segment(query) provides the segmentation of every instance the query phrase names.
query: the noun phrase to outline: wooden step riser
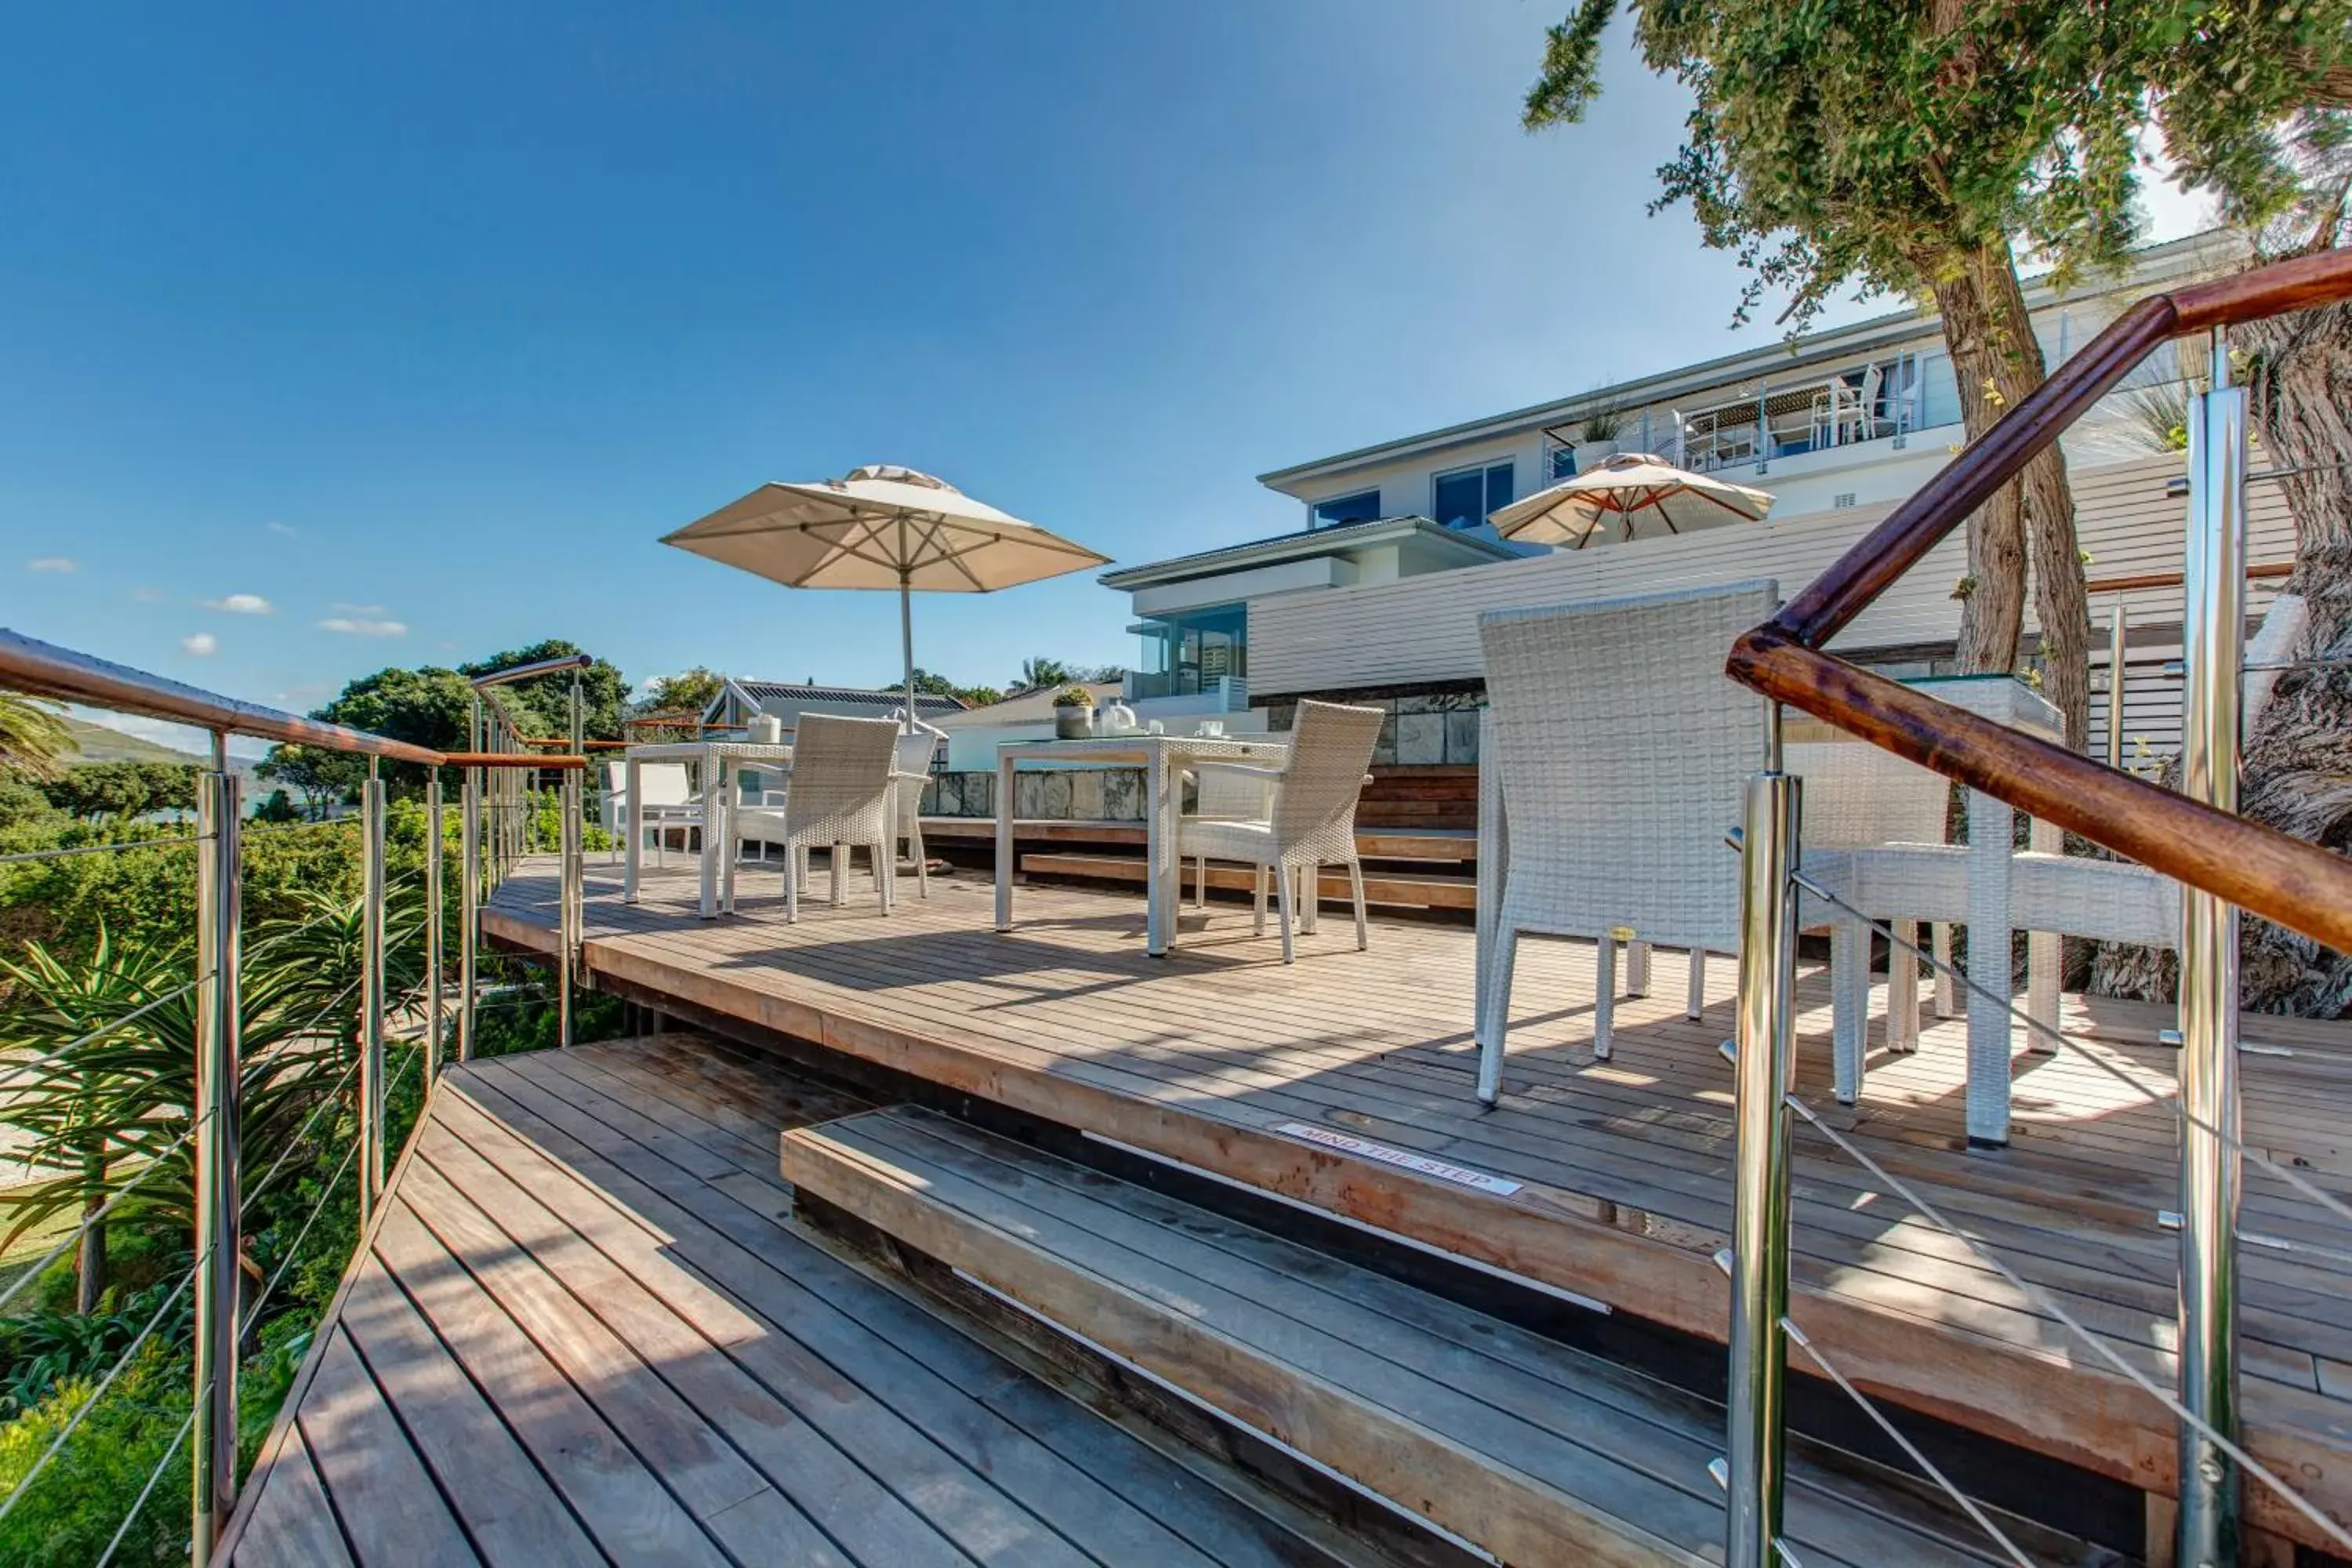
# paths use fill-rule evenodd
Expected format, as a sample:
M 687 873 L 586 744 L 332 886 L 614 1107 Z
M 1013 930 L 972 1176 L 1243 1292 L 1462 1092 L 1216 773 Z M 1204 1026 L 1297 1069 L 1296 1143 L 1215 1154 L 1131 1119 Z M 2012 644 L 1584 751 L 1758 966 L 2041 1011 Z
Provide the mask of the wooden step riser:
M 887 1167 L 815 1138 L 784 1137 L 782 1171 L 789 1180 L 913 1249 L 973 1279 L 1039 1318 L 1183 1391 L 1223 1414 L 1481 1546 L 1509 1564 L 1691 1565 L 1700 1561 L 1622 1522 L 1593 1518 L 1570 1499 L 1495 1468 L 1473 1452 L 1406 1424 L 1339 1387 L 1276 1363 L 1153 1300 L 1068 1266 L 1036 1246 L 938 1205 Z

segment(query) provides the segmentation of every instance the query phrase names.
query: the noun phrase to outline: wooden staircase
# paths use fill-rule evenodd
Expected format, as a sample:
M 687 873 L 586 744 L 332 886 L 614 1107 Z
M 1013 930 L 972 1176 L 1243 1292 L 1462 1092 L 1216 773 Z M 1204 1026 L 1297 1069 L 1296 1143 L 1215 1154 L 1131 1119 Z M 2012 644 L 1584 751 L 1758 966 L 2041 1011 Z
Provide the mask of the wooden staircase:
M 1110 1378 L 1171 1394 L 1197 1416 L 1263 1441 L 1421 1524 L 1450 1546 L 1509 1564 L 1695 1564 L 1721 1560 L 1722 1496 L 1708 1469 L 1723 1441 L 1720 1407 L 1641 1374 L 1349 1262 L 929 1110 L 902 1106 L 784 1133 L 782 1167 L 813 1223 L 863 1227 L 1107 1369 Z M 1832 1466 L 1809 1450 L 1800 1458 L 1789 1508 L 1792 1543 L 1806 1564 L 1984 1564 L 1971 1529 L 1905 1484 L 1849 1458 Z

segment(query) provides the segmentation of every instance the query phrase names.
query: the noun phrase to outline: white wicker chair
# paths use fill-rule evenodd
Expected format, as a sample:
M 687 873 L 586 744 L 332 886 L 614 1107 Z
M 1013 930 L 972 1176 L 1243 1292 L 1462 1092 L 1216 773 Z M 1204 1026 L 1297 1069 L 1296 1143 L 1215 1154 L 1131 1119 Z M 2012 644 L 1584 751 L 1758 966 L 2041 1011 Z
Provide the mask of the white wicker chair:
M 1802 780 L 1800 842 L 1806 872 L 1818 878 L 1839 876 L 1846 850 L 1869 849 L 1872 864 L 1886 872 L 1874 879 L 1874 889 L 1889 905 L 1867 910 L 1871 918 L 1887 921 L 1898 942 L 1916 942 L 1918 919 L 1933 903 L 1912 904 L 1897 868 L 1907 860 L 1929 867 L 1955 858 L 1943 845 L 1950 786 L 1943 777 L 1864 742 L 1830 741 L 1789 743 L 1784 765 Z M 1851 1103 L 1859 1083 L 1866 1037 L 1871 931 L 1863 917 L 1808 901 L 1807 919 L 1825 919 L 1831 933 L 1834 1081 L 1841 1102 Z M 1886 1042 L 1892 1050 L 1911 1051 L 1917 1046 L 1918 961 L 1898 946 L 1890 950 Z
M 1547 607 L 1487 612 L 1479 618 L 1490 710 L 1481 773 L 1491 772 L 1501 831 L 1481 836 L 1482 898 L 1478 969 L 1479 1098 L 1491 1105 L 1499 1094 L 1517 943 L 1522 932 L 1594 939 L 1600 945 L 1594 1040 L 1596 1057 L 1612 1051 L 1615 944 L 1630 931 L 1634 940 L 1696 951 L 1738 951 L 1739 889 L 1737 858 L 1724 849 L 1724 832 L 1738 821 L 1743 780 L 1760 761 L 1761 701 L 1723 675 L 1725 651 L 1738 635 L 1769 616 L 1780 598 L 1775 583 L 1758 582 Z
M 1276 877 L 1283 963 L 1294 962 L 1294 885 L 1310 910 L 1318 898 L 1320 866 L 1343 863 L 1349 872 L 1359 950 L 1369 944 L 1362 873 L 1356 845 L 1354 815 L 1386 713 L 1383 710 L 1307 701 L 1300 702 L 1287 755 L 1280 768 L 1202 759 L 1185 764 L 1219 810 L 1246 801 L 1207 782 L 1220 774 L 1242 781 L 1265 794 L 1262 816 L 1186 815 L 1177 823 L 1175 850 L 1179 868 L 1185 858 L 1244 862 L 1255 868 L 1255 931 L 1264 934 L 1269 870 Z
M 892 721 L 803 714 L 799 722 L 782 807 L 740 807 L 731 813 L 731 844 L 723 879 L 723 908 L 732 912 L 740 844 L 760 839 L 783 847 L 786 921 L 796 922 L 808 849 L 820 844 L 829 848 L 831 902 L 841 903 L 848 849 L 862 845 L 870 850 L 880 908 L 887 915 L 894 905 L 894 847 L 900 791 L 894 763 L 900 728 Z
M 946 731 L 916 719 L 912 732 L 902 731 L 898 740 L 894 765 L 898 788 L 896 813 L 896 837 L 906 841 L 916 868 L 919 897 L 928 899 L 928 856 L 922 835 L 920 803 L 923 792 L 931 778 L 934 763 L 948 739 Z M 905 724 L 905 713 L 901 709 L 895 721 Z
M 681 852 L 691 847 L 692 835 L 702 824 L 701 807 L 689 792 L 688 766 L 683 763 L 648 763 L 638 764 L 639 800 L 631 799 L 625 786 L 625 765 L 617 762 L 605 763 L 605 792 L 603 806 L 616 857 L 629 832 L 652 832 L 656 865 L 666 865 L 666 839 L 674 828 L 681 834 Z

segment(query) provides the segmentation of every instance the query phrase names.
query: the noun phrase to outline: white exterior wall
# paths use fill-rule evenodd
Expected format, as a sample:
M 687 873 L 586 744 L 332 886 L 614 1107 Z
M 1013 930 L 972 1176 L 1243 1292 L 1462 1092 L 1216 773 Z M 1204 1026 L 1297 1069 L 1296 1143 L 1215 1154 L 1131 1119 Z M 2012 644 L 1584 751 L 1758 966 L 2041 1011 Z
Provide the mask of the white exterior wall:
M 1480 679 L 1483 673 L 1476 619 L 1483 610 L 1550 604 L 1763 577 L 1777 579 L 1785 596 L 1815 578 L 1891 509 L 1891 503 L 1769 521 L 1415 577 L 1393 583 L 1269 600 L 1248 606 L 1253 698 Z M 2160 456 L 2074 473 L 2080 534 L 2095 580 L 2181 570 L 2186 504 L 2165 495 L 2165 483 L 2183 471 L 2179 457 Z M 1832 645 L 1843 653 L 1950 642 L 1958 632 L 1958 606 L 1951 589 L 1964 573 L 1965 544 L 1957 531 L 1887 592 Z M 2250 511 L 2250 560 L 2258 563 L 2292 559 L 2293 526 L 2274 485 L 2256 485 Z M 2182 610 L 2179 588 L 2124 595 L 2136 626 L 2177 625 Z M 2275 584 L 2263 581 L 2250 586 L 2249 611 L 2264 609 Z M 2105 600 L 2094 613 L 2104 623 Z

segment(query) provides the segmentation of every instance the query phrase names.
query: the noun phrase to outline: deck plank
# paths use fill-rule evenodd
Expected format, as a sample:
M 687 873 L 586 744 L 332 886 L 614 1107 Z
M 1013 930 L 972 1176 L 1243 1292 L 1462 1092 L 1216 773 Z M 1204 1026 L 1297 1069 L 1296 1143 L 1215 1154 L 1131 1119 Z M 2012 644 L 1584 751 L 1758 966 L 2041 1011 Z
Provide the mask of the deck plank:
M 1616 1059 L 1591 1060 L 1592 963 L 1589 945 L 1533 943 L 1520 965 L 1503 1108 L 1483 1115 L 1470 1095 L 1470 934 L 1458 927 L 1379 921 L 1370 953 L 1355 952 L 1350 921 L 1333 919 L 1284 970 L 1231 903 L 1184 913 L 1173 958 L 1144 956 L 1139 899 L 1066 889 L 1022 889 L 1013 933 L 992 931 L 985 879 L 946 877 L 884 921 L 866 900 L 783 924 L 771 899 L 749 896 L 735 918 L 698 921 L 685 868 L 646 876 L 644 903 L 623 907 L 609 876 L 590 888 L 590 967 L 712 1010 L 1200 1165 L 1719 1338 L 1721 1288 L 1705 1261 L 1728 1228 L 1729 1082 L 1715 1047 L 1729 1026 L 1730 964 L 1712 963 L 1706 1016 L 1683 1019 L 1681 957 L 1661 953 L 1648 999 L 1619 1002 Z M 1828 1094 L 1826 984 L 1810 970 L 1801 984 L 1799 1091 L 2125 1355 L 2169 1380 L 2174 1242 L 2153 1220 L 2171 1202 L 2177 1156 L 2168 1052 L 2154 1042 L 2162 1009 L 2067 997 L 2068 1033 L 2158 1093 L 2153 1105 L 2084 1059 L 2015 1052 L 2015 1143 L 1990 1156 L 1964 1146 L 1961 1021 L 1927 1019 L 1919 1053 L 1874 1052 L 1861 1105 L 1841 1110 Z M 1960 1243 L 1924 1222 L 1814 1133 L 1800 1131 L 1796 1194 L 1798 1318 L 1855 1372 L 1921 1407 L 2142 1485 L 2169 1487 L 2169 1422 Z M 2352 1271 L 2336 1258 L 2247 1249 L 2242 1265 L 2248 1404 L 2285 1463 L 2346 1472 L 2342 1384 L 2322 1370 L 2352 1363 L 2352 1326 L 2339 1308 Z M 2247 1035 L 2294 1044 L 2295 1058 L 2248 1059 L 2245 1120 L 2251 1141 L 2326 1179 L 2352 1169 L 2337 1129 L 2352 1092 L 2352 1029 L 2256 1018 Z M 1299 1145 L 1276 1130 L 1296 1119 L 1527 1183 L 1508 1200 L 1462 1192 Z M 2276 1179 L 2249 1169 L 2245 1226 L 2342 1248 L 2333 1217 Z M 528 944 L 552 918 L 551 884 L 528 866 L 496 900 L 491 928 Z M 748 1168 L 750 1150 L 723 1140 L 708 1150 Z
M 453 1068 L 440 1081 L 364 1256 L 355 1262 L 308 1382 L 233 1538 L 236 1562 L 257 1565 L 395 1562 L 762 1563 L 868 1568 L 1167 1563 L 1171 1568 L 1338 1568 L 1359 1559 L 1337 1536 L 1304 1533 L 1235 1474 L 1221 1488 L 1013 1366 L 938 1315 L 815 1245 L 791 1219 L 773 1142 L 781 1128 L 869 1109 L 867 1101 L 700 1037 L 669 1036 Z

